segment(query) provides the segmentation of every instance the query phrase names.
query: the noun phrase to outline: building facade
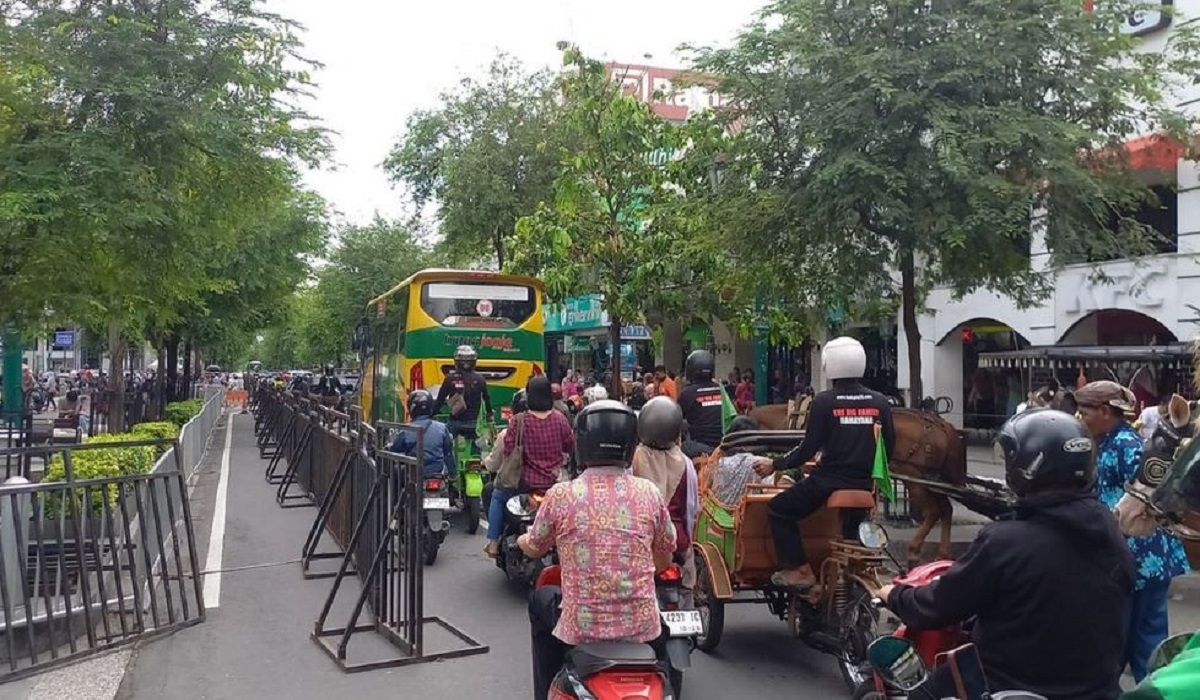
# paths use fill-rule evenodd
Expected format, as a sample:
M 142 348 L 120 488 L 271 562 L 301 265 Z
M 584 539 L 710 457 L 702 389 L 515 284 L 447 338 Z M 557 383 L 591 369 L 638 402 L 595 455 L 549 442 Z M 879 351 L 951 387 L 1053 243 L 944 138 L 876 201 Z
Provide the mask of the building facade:
M 1050 270 L 1049 254 L 1035 218 L 1031 251 L 1031 265 L 1054 277 L 1054 294 L 1038 307 L 1021 309 L 1009 298 L 981 291 L 956 301 L 947 289 L 934 290 L 927 301 L 928 312 L 919 318 L 924 395 L 949 397 L 955 406 L 947 417 L 961 427 L 995 427 L 1030 390 L 1054 378 L 1072 383 L 1109 377 L 1131 385 L 1147 400 L 1178 385 L 1171 379 L 1184 363 L 1181 345 L 1196 338 L 1200 332 L 1200 165 L 1180 159 L 1181 151 L 1152 136 L 1127 143 L 1135 166 L 1159 195 L 1163 207 L 1137 216 L 1157 229 L 1167 241 L 1160 254 L 1140 260 L 1115 260 Z M 1174 0 L 1175 13 L 1147 11 L 1130 18 L 1125 31 L 1142 37 L 1141 51 L 1162 51 L 1176 25 L 1200 14 L 1200 0 Z M 1178 105 L 1190 108 L 1200 101 L 1200 89 L 1193 87 L 1174 98 Z M 902 350 L 897 381 L 902 389 L 912 384 Z M 899 348 L 908 347 L 903 325 L 899 324 Z

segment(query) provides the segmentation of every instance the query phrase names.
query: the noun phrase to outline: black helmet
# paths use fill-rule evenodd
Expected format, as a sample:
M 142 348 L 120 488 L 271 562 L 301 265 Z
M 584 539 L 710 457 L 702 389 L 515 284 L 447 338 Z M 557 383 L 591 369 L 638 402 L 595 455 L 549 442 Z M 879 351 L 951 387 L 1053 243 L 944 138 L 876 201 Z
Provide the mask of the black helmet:
M 433 412 L 434 399 L 428 390 L 418 389 L 413 391 L 409 394 L 407 404 L 409 420 L 421 417 L 431 416 Z
M 669 449 L 676 444 L 680 437 L 683 419 L 682 411 L 678 403 L 666 396 L 657 396 L 648 400 L 637 415 L 637 431 L 640 442 L 652 448 L 663 450 Z
M 513 414 L 516 414 L 524 412 L 528 409 L 527 402 L 527 397 L 526 390 L 522 388 L 517 390 L 513 395 L 511 405 Z
M 1067 413 L 1049 408 L 1035 408 L 1013 416 L 1003 425 L 995 442 L 996 451 L 1002 456 L 1005 466 L 1007 484 L 1018 497 L 1049 490 L 1084 490 L 1092 488 L 1095 470 L 1093 451 L 1094 443 L 1083 423 Z
M 576 462 L 579 468 L 614 466 L 629 467 L 637 444 L 637 416 L 629 407 L 615 400 L 603 399 L 588 404 L 576 416 L 574 425 L 576 444 Z
M 685 362 L 685 376 L 689 383 L 712 380 L 715 373 L 715 358 L 708 350 L 696 350 L 689 354 Z
M 329 363 L 325 365 L 324 371 L 326 375 L 331 375 L 334 373 L 335 367 L 333 363 Z
M 459 345 L 454 354 L 455 368 L 462 372 L 468 372 L 474 370 L 478 358 L 476 350 L 471 345 Z

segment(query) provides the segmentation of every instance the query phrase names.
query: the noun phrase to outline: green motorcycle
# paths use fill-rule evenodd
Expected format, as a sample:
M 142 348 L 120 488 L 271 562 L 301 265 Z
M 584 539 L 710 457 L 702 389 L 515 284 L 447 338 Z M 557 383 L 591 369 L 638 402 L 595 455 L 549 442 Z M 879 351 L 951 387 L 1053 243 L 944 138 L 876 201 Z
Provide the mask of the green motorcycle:
M 485 507 L 482 501 L 482 496 L 488 475 L 482 461 L 484 455 L 491 450 L 498 430 L 497 426 L 488 422 L 482 410 L 476 424 L 477 440 L 471 441 L 463 437 L 455 437 L 455 455 L 458 468 L 458 476 L 455 490 L 459 506 L 467 516 L 467 533 L 474 535 L 478 530 Z M 507 425 L 507 415 L 511 410 L 503 407 L 501 418 Z

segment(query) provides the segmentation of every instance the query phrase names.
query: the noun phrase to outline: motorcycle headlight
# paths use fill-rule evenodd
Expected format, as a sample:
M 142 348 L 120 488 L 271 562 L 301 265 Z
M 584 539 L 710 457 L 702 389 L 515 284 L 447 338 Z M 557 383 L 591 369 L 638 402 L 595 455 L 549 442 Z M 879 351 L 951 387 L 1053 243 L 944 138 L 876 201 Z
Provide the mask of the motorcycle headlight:
M 529 509 L 528 497 L 523 494 L 510 497 L 507 501 L 506 506 L 508 512 L 517 517 L 526 517 L 533 514 L 533 510 Z

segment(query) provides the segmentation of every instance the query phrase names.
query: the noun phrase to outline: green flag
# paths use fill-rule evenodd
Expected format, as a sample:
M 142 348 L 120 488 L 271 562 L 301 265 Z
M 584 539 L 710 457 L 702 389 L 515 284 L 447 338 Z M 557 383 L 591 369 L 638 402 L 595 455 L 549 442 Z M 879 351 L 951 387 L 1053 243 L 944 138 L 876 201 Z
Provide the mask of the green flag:
M 895 500 L 894 489 L 888 463 L 886 450 L 881 430 L 876 425 L 876 446 L 872 477 L 876 484 L 879 492 L 886 498 L 889 503 L 894 504 Z
M 732 420 L 737 417 L 738 413 L 734 404 L 728 395 L 727 391 L 723 385 L 719 385 L 722 398 L 722 434 L 726 433 Z

